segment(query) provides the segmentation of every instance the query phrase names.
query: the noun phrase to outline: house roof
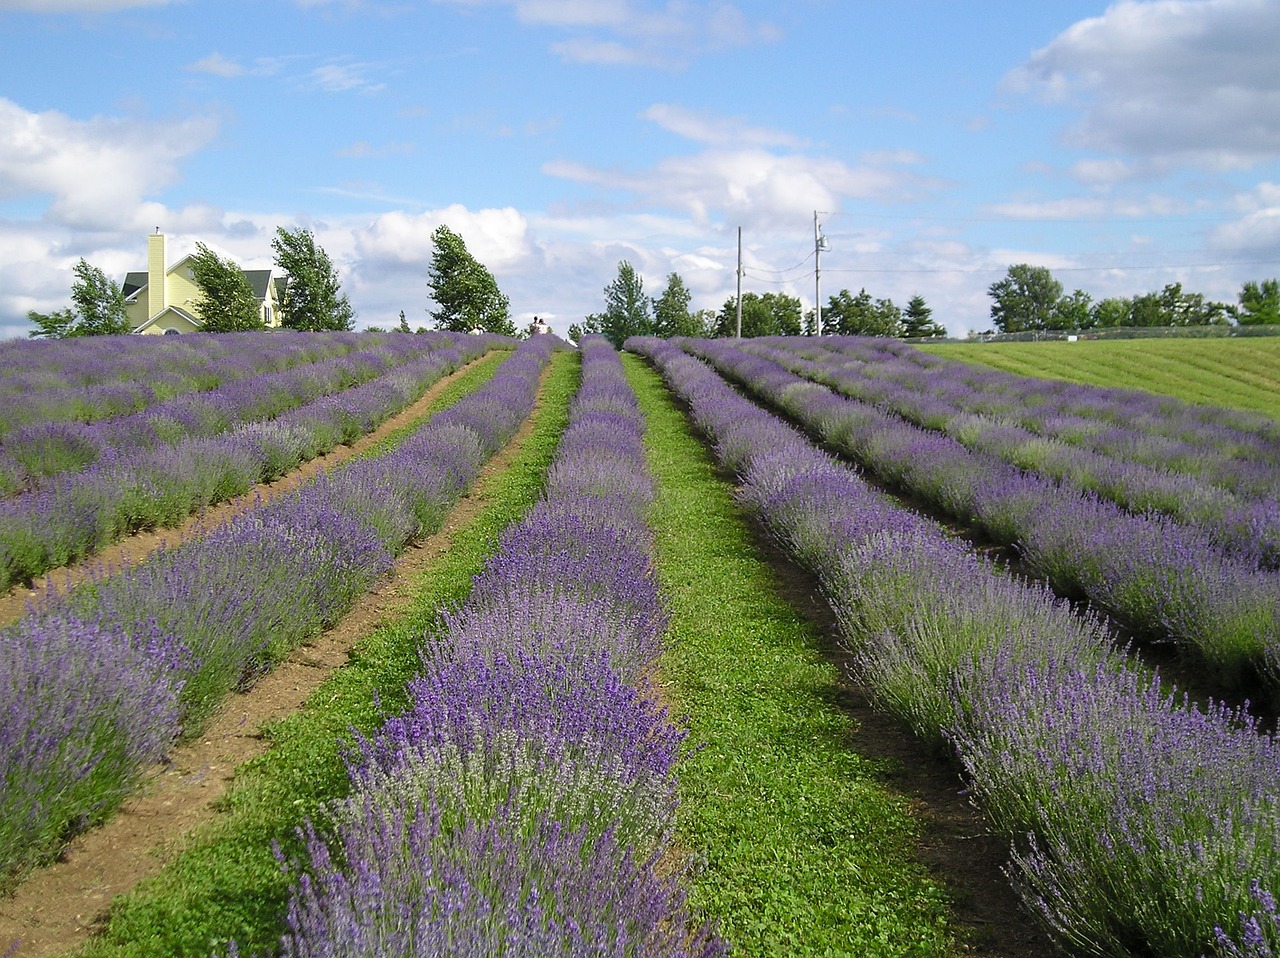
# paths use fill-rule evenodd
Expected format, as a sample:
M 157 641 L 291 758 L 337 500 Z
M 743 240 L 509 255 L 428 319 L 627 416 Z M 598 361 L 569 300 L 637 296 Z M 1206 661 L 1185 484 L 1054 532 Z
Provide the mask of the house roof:
M 156 324 L 161 318 L 170 313 L 178 315 L 198 329 L 203 325 L 202 320 L 189 311 L 177 306 L 168 306 L 134 329 L 133 333 L 138 333 Z
M 267 299 L 269 285 L 275 285 L 278 299 L 284 292 L 285 278 L 273 276 L 274 269 L 240 270 L 250 285 L 257 300 L 262 301 Z M 146 289 L 149 283 L 149 275 L 147 271 L 131 271 L 126 274 L 121 289 L 123 295 L 128 298 Z M 193 257 L 189 254 L 166 269 L 166 276 L 176 270 Z

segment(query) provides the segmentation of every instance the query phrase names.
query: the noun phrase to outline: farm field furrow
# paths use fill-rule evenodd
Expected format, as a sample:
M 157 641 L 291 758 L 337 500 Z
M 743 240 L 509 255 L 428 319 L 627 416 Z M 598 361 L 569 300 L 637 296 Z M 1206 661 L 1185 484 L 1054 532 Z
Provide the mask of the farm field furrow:
M 1080 494 L 968 449 L 949 437 L 930 433 L 873 406 L 837 395 L 826 387 L 804 380 L 773 362 L 743 352 L 727 341 L 681 341 L 685 348 L 709 360 L 751 391 L 795 418 L 809 432 L 889 486 L 909 493 L 942 513 L 978 529 L 994 543 L 1016 547 L 1023 563 L 1066 598 L 1085 598 L 1127 624 L 1138 634 L 1173 642 L 1194 658 L 1223 692 L 1272 695 L 1280 681 L 1280 574 L 1236 561 L 1194 531 L 1155 515 L 1131 515 L 1109 502 Z
M 1 631 L 0 682 L 6 709 L 0 753 L 8 786 L 0 801 L 0 856 L 6 873 L 19 873 L 57 846 L 69 825 L 99 820 L 120 802 L 142 769 L 164 754 L 175 734 L 194 734 L 231 688 L 252 681 L 300 641 L 329 625 L 384 572 L 408 541 L 437 527 L 450 502 L 460 496 L 485 460 L 500 448 L 532 406 L 535 388 L 554 343 L 524 343 L 487 385 L 436 416 L 385 454 L 356 461 L 264 507 L 243 514 L 205 536 L 157 553 L 146 563 L 76 590 Z
M 59 341 L 10 340 L 0 344 L 0 364 L 7 372 L 0 385 L 0 444 L 16 428 L 52 422 L 91 422 L 137 412 L 170 397 L 214 389 L 220 385 L 268 372 L 318 362 L 372 344 L 368 335 L 351 333 L 274 334 L 267 338 L 254 333 L 198 335 L 158 343 L 126 337 L 82 337 Z
M 250 423 L 223 436 L 197 437 L 155 450 L 108 461 L 78 474 L 55 478 L 42 488 L 0 502 L 0 588 L 7 588 L 96 553 L 100 548 L 138 530 L 175 526 L 202 508 L 243 494 L 255 483 L 272 480 L 344 442 L 352 442 L 415 400 L 434 382 L 466 361 L 487 351 L 484 343 L 473 343 L 464 352 L 450 346 L 430 352 L 382 376 L 334 395 L 322 397 L 265 423 Z
M 130 893 L 127 885 L 110 887 L 114 902 L 93 897 L 105 878 L 96 873 L 89 849 L 81 856 L 73 844 L 70 864 L 85 864 L 73 910 L 66 912 L 37 895 L 26 900 L 27 909 L 6 908 L 0 913 L 13 918 L 4 930 L 39 932 L 61 921 L 64 937 L 44 936 L 19 952 L 19 957 L 57 954 L 97 933 L 86 949 L 90 955 L 204 955 L 233 938 L 267 947 L 277 941 L 288 885 L 271 848 L 276 841 L 287 851 L 296 847 L 295 828 L 325 802 L 345 794 L 347 783 L 342 756 L 354 730 L 369 735 L 384 718 L 407 707 L 406 683 L 418 668 L 421 634 L 438 621 L 440 610 L 462 600 L 501 530 L 526 510 L 542 487 L 545 470 L 565 422 L 567 401 L 577 382 L 576 361 L 570 352 L 552 358 L 535 410 L 508 445 L 486 465 L 472 490 L 451 509 L 438 533 L 402 554 L 382 597 L 373 597 L 366 613 L 345 617 L 337 628 L 294 652 L 299 676 L 255 708 L 259 687 L 235 694 L 219 716 L 226 741 L 213 744 L 214 757 L 248 744 L 258 756 L 235 770 L 236 759 L 221 758 L 226 798 L 206 802 L 197 782 L 208 751 L 192 756 L 192 775 L 178 777 L 179 799 L 202 806 L 182 840 L 169 833 L 150 834 L 146 847 L 134 851 L 154 877 Z
M 169 397 L 133 414 L 96 420 L 92 423 L 64 422 L 11 431 L 0 443 L 0 496 L 34 490 L 54 476 L 82 471 L 100 461 L 127 458 L 199 437 L 208 438 L 250 423 L 272 420 L 302 405 L 366 382 L 428 354 L 445 350 L 473 353 L 478 344 L 453 334 L 433 333 L 422 336 L 390 338 L 335 356 L 231 380 L 207 390 Z
M 1181 340 L 1083 341 L 1072 343 L 923 344 L 917 348 L 939 356 L 1022 375 L 1115 388 L 1139 388 L 1193 402 L 1255 411 L 1280 419 L 1280 342 L 1267 338 L 1231 340 Z M 1199 370 L 1188 361 L 1189 355 L 1199 357 L 1194 362 L 1205 364 Z
M 637 357 L 623 356 L 648 423 L 646 444 L 658 488 L 651 522 L 657 535 L 659 580 L 671 604 L 671 628 L 660 671 L 664 699 L 687 720 L 695 750 L 679 768 L 681 840 L 702 863 L 690 879 L 691 902 L 716 921 L 735 955 L 940 955 L 957 953 L 1034 958 L 1052 946 L 1027 923 L 999 874 L 1005 850 L 987 840 L 958 789 L 953 769 L 939 768 L 926 782 L 916 777 L 910 796 L 894 790 L 905 774 L 898 763 L 937 765 L 928 749 L 903 753 L 900 741 L 909 734 L 894 722 L 856 721 L 849 712 L 852 696 L 829 657 L 831 636 L 797 607 L 813 605 L 812 583 L 788 584 L 761 546 L 733 492 L 734 479 L 721 473 L 657 374 Z M 891 756 L 864 754 L 875 725 Z M 931 873 L 922 860 L 928 851 L 939 870 Z M 943 870 L 938 859 L 964 866 Z M 951 833 L 935 818 L 947 815 Z
M 238 514 L 274 500 L 314 478 L 357 456 L 389 448 L 436 410 L 451 404 L 457 398 L 487 382 L 500 362 L 509 354 L 497 349 L 436 381 L 418 400 L 350 444 L 342 444 L 272 481 L 259 483 L 245 493 L 191 516 L 181 526 L 136 533 L 98 551 L 90 561 L 52 571 L 27 587 L 16 585 L 0 596 L 0 626 L 11 623 L 27 612 L 32 605 L 39 606 L 102 573 L 103 568 L 118 571 L 134 566 L 163 547 L 171 547 L 221 526 Z
M 818 575 L 854 657 L 856 670 L 918 733 L 954 750 L 979 803 L 1012 845 L 1010 875 L 1028 909 L 1068 953 L 1103 955 L 1155 954 L 1193 958 L 1215 949 L 1231 955 L 1275 923 L 1275 904 L 1267 892 L 1280 876 L 1277 824 L 1280 819 L 1280 744 L 1241 712 L 1214 705 L 1200 709 L 1114 651 L 1099 622 L 1077 614 L 1050 592 L 1005 575 L 940 528 L 886 499 L 793 428 L 737 393 L 706 364 L 667 342 L 632 339 L 626 344 L 658 365 L 671 389 L 691 402 L 693 419 L 715 439 L 717 455 L 743 478 L 742 496 L 784 545 Z
M 990 383 L 971 375 L 963 364 L 943 363 L 894 344 L 887 349 L 876 340 L 839 337 L 801 348 L 781 341 L 744 344 L 743 349 L 850 398 L 884 408 L 923 429 L 948 436 L 971 451 L 998 459 L 1026 472 L 1049 477 L 1065 487 L 1110 500 L 1131 513 L 1159 512 L 1196 529 L 1232 556 L 1263 567 L 1280 566 L 1280 443 L 1258 442 L 1249 465 L 1237 458 L 1244 443 L 1225 441 L 1217 451 L 1189 441 L 1178 444 L 1188 454 L 1175 460 L 1172 445 L 1140 425 L 1120 425 L 1125 406 L 1099 391 L 1094 410 L 1112 413 L 1094 427 L 1072 411 L 1087 404 L 1081 389 L 1072 401 L 1056 404 L 1053 397 L 1031 392 L 1019 409 L 1019 391 L 1004 378 Z M 1150 425 L 1172 424 L 1165 432 L 1174 432 L 1181 417 L 1176 407 L 1133 415 Z M 1164 465 L 1135 460 L 1135 450 L 1145 445 L 1165 452 Z

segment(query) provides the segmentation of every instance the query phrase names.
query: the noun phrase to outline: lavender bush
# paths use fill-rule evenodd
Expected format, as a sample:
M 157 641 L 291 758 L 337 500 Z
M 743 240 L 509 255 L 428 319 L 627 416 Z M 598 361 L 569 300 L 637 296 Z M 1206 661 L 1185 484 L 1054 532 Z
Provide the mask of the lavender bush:
M 1114 504 L 969 450 L 950 437 L 920 429 L 894 415 L 853 400 L 815 393 L 811 385 L 769 359 L 745 353 L 727 341 L 686 341 L 682 344 L 786 411 L 885 482 L 909 492 L 963 522 L 974 524 L 995 542 L 1016 546 L 1030 570 L 1044 577 L 1064 596 L 1088 599 L 1146 636 L 1174 641 L 1197 655 L 1222 687 L 1234 690 L 1257 685 L 1260 679 L 1280 686 L 1280 573 L 1262 570 L 1227 555 L 1205 534 L 1161 516 L 1128 514 Z
M 463 606 L 443 613 L 440 629 L 425 638 L 421 676 L 411 683 L 412 708 L 357 745 L 349 761 L 354 795 L 328 809 L 326 840 L 315 826 L 307 825 L 307 863 L 288 866 L 299 877 L 289 911 L 286 953 L 301 955 L 407 952 L 499 955 L 716 955 L 725 947 L 707 928 L 693 928 L 672 869 L 657 867 L 667 848 L 675 802 L 673 767 L 683 735 L 634 685 L 652 664 L 665 621 L 650 569 L 650 542 L 641 517 L 652 495 L 645 473 L 638 415 L 613 350 L 601 339 L 583 342 L 583 380 L 542 501 L 503 535 Z
M 630 340 L 626 346 L 649 356 L 715 443 L 718 455 L 741 475 L 743 495 L 773 534 L 816 572 L 855 655 L 858 672 L 880 700 L 925 735 L 949 742 L 973 786 L 973 795 L 1014 845 L 1009 874 L 1030 909 L 1067 950 L 1100 955 L 1199 955 L 1211 947 L 1223 954 L 1268 954 L 1274 922 L 1269 890 L 1280 882 L 1277 826 L 1280 821 L 1280 745 L 1243 712 L 1212 704 L 1202 709 L 1110 651 L 1100 624 L 1076 616 L 1049 592 L 1001 575 L 930 523 L 896 509 L 821 452 L 788 436 L 786 425 L 743 399 L 705 365 L 661 340 Z
M 384 376 L 288 412 L 269 423 L 252 423 L 224 435 L 193 438 L 126 455 L 110 452 L 79 474 L 56 477 L 34 492 L 0 502 L 0 589 L 93 554 L 105 545 L 140 529 L 173 526 L 198 510 L 249 490 L 255 483 L 272 480 L 305 460 L 361 435 L 420 396 L 427 387 L 471 356 L 450 348 L 430 351 Z M 483 342 L 470 347 L 483 351 Z
M 99 820 L 126 796 L 143 768 L 166 753 L 179 729 L 179 695 L 188 662 L 181 644 L 155 624 L 145 622 L 135 635 L 96 621 L 67 617 L 53 624 L 29 621 L 0 631 L 0 891 L 27 869 L 55 851 L 68 828 Z
M 69 784 L 118 758 L 118 781 L 127 782 L 160 754 L 179 728 L 191 735 L 228 689 L 251 681 L 300 641 L 333 622 L 390 564 L 394 548 L 431 527 L 420 520 L 437 518 L 474 478 L 487 454 L 480 452 L 481 438 L 464 428 L 440 422 L 444 415 L 433 418 L 386 456 L 399 481 L 378 487 L 373 481 L 388 465 L 376 457 L 353 461 L 346 468 L 180 546 L 163 550 L 145 563 L 118 574 L 103 569 L 94 582 L 31 613 L 0 639 L 41 654 L 13 659 L 15 672 L 4 673 L 9 656 L 0 656 L 0 674 L 12 683 L 3 698 L 5 760 L 11 750 L 17 763 L 5 776 L 3 801 L 13 795 L 15 813 L 0 820 L 0 835 L 15 829 L 12 847 L 0 846 L 0 875 L 43 852 L 37 842 L 58 840 L 98 815 L 106 788 L 77 792 Z M 540 373 L 556 344 L 541 341 L 523 345 L 473 397 L 485 404 L 495 395 L 506 396 L 513 425 L 532 409 Z M 10 739 L 43 743 L 36 731 L 47 727 L 58 736 L 59 748 L 9 749 Z M 117 729 L 120 741 L 147 743 L 103 751 L 101 728 Z

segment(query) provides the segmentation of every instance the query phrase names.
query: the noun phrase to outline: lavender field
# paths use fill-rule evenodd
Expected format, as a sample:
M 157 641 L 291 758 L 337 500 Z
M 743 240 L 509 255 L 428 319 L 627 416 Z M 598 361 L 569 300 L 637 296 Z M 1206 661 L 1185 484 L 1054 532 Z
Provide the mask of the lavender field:
M 1269 956 L 1280 953 L 1280 762 L 1280 427 L 1267 415 L 984 371 L 890 341 L 859 339 L 629 340 L 622 354 L 596 336 L 575 349 L 551 335 L 518 340 L 439 333 L 158 337 L 112 353 L 87 340 L 0 347 L 6 408 L 0 428 L 0 585 L 19 587 L 141 529 L 170 524 L 366 433 L 438 382 L 497 350 L 502 361 L 368 453 L 128 567 L 104 568 L 0 627 L 0 894 L 20 897 L 78 832 L 112 828 L 147 775 L 276 666 L 389 581 L 417 593 L 414 609 L 372 631 L 298 715 L 265 732 L 274 748 L 240 775 L 220 813 L 154 880 L 112 903 L 79 955 L 1037 955 Z M 1007 918 L 973 919 L 964 902 L 979 877 L 920 864 L 930 801 L 896 791 L 893 769 L 864 758 L 845 701 L 856 687 L 974 807 L 974 826 L 1001 845 Z M 0 955 L 58 954 L 0 912 Z M 422 579 L 401 581 L 402 558 L 431 536 L 453 536 Z M 770 564 L 826 610 L 803 613 L 775 586 Z M 479 510 L 474 533 L 455 525 L 467 499 Z M 1171 661 L 1197 678 L 1186 687 L 1161 671 Z

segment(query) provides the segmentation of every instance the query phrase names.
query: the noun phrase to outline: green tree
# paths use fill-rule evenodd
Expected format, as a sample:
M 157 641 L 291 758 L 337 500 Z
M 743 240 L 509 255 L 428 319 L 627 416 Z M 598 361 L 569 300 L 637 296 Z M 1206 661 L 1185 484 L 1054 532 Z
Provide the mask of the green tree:
M 927 305 L 923 296 L 915 293 L 909 301 L 903 313 L 901 336 L 905 339 L 922 338 L 946 335 L 946 328 L 932 320 L 932 309 Z
M 654 321 L 652 315 L 652 302 L 644 293 L 642 278 L 627 261 L 620 261 L 616 278 L 604 288 L 605 308 L 603 312 L 586 318 L 583 333 L 600 332 L 617 348 L 621 348 L 624 341 L 632 336 L 650 335 L 654 334 Z
M 692 296 L 679 273 L 671 272 L 667 278 L 667 284 L 661 295 L 653 301 L 653 334 L 663 338 L 670 338 L 679 336 L 696 337 L 703 335 L 704 331 L 702 327 L 700 317 L 689 310 Z
M 281 325 L 289 329 L 309 331 L 348 331 L 354 328 L 354 313 L 346 295 L 342 292 L 336 269 L 325 251 L 317 244 L 311 231 L 301 228 L 292 230 L 280 226 L 272 243 L 276 264 L 285 274 L 286 279 L 281 305 Z
M 1092 299 L 1089 293 L 1077 288 L 1070 294 L 1062 297 L 1058 302 L 1046 328 L 1058 330 L 1079 330 L 1089 328 L 1092 324 Z
M 1091 310 L 1091 326 L 1101 328 L 1113 328 L 1129 326 L 1131 324 L 1132 300 L 1126 297 L 1109 297 L 1095 302 Z
M 902 311 L 889 299 L 874 300 L 864 287 L 855 297 L 847 288 L 829 298 L 828 304 L 823 308 L 822 323 L 824 334 L 898 337 L 902 331 Z
M 741 333 L 744 338 L 781 335 L 790 336 L 801 335 L 803 305 L 798 298 L 782 293 L 767 293 L 762 295 L 746 292 L 742 297 L 742 324 Z M 717 318 L 714 332 L 716 336 L 728 338 L 735 336 L 737 328 L 737 297 L 730 297 L 725 303 Z
M 47 315 L 30 310 L 27 317 L 38 327 L 28 335 L 34 338 L 60 338 L 85 336 L 129 334 L 133 329 L 127 317 L 123 294 L 119 285 L 104 274 L 102 270 L 89 264 L 82 257 L 73 269 L 75 277 L 71 290 L 72 308 L 64 308 Z
M 1161 294 L 1154 292 L 1137 295 L 1132 299 L 1130 314 L 1130 325 L 1137 327 L 1155 327 L 1169 325 Z
M 1049 268 L 1023 264 L 1010 265 L 1005 278 L 991 285 L 988 291 L 994 300 L 990 313 L 997 329 L 1005 333 L 1046 329 L 1063 294 L 1062 284 L 1053 277 Z
M 432 260 L 428 270 L 428 283 L 432 297 L 438 308 L 430 313 L 438 328 L 459 332 L 478 330 L 514 337 L 516 330 L 510 315 L 509 300 L 500 290 L 492 273 L 470 254 L 462 237 L 444 224 L 434 230 Z
M 265 329 L 265 325 L 258 300 L 242 270 L 231 260 L 222 258 L 202 243 L 197 243 L 197 251 L 190 262 L 194 278 L 202 293 L 201 301 L 195 307 L 201 322 L 202 331 L 219 333 Z
M 27 335 L 31 338 L 40 338 L 59 339 L 68 337 L 77 319 L 75 312 L 69 308 L 64 308 L 49 314 L 43 314 L 33 310 L 27 312 L 28 319 L 38 327 Z
M 1239 297 L 1238 322 L 1243 325 L 1265 325 L 1280 324 L 1280 280 L 1274 279 L 1260 281 L 1247 281 L 1243 284 Z

